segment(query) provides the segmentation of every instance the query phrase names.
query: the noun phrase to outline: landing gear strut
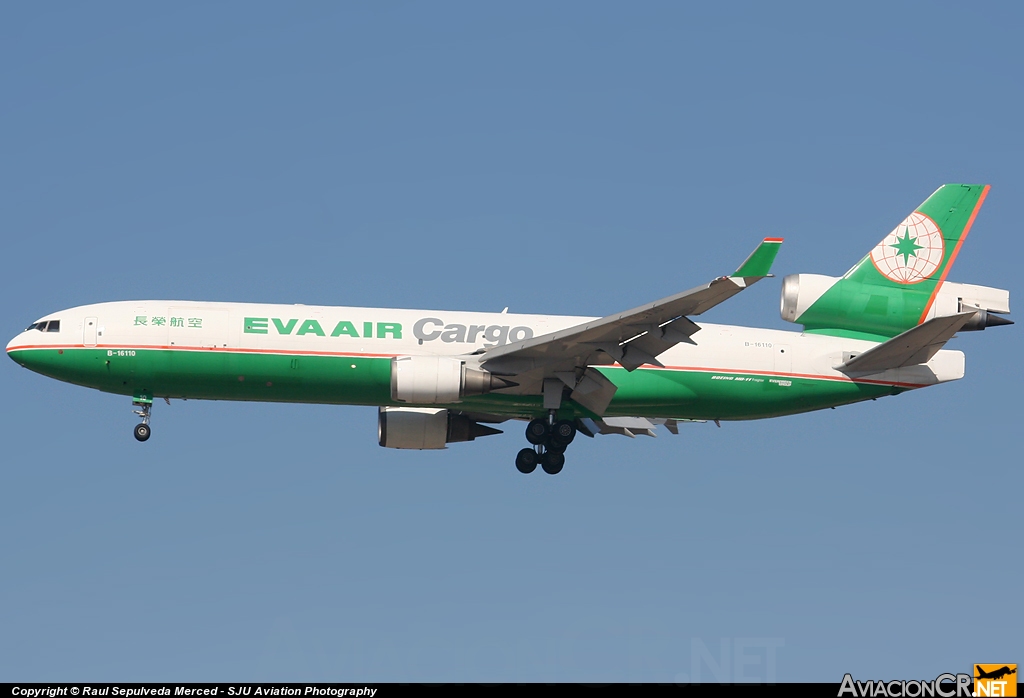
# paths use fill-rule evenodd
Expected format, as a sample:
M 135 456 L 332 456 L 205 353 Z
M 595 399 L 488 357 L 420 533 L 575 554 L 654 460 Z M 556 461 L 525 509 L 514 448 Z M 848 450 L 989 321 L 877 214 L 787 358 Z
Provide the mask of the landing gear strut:
M 526 430 L 526 439 L 535 447 L 522 449 L 517 455 L 516 460 L 517 469 L 524 474 L 533 472 L 539 463 L 546 473 L 553 475 L 561 471 L 565 462 L 564 452 L 575 437 L 577 429 L 572 420 L 555 420 L 555 410 L 550 410 L 548 419 L 538 418 L 528 423 Z
M 133 410 L 133 413 L 141 418 L 142 422 L 134 427 L 134 438 L 140 442 L 144 442 L 150 438 L 151 432 L 151 428 L 149 424 L 152 404 L 152 400 L 151 396 L 145 395 L 138 395 L 133 400 L 133 407 L 138 408 Z

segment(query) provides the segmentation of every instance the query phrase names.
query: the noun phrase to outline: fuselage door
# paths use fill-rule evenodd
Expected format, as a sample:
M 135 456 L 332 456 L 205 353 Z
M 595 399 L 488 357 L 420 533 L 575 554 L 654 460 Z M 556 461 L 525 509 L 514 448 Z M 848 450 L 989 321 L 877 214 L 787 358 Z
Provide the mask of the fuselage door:
M 97 317 L 86 317 L 84 323 L 84 332 L 83 345 L 89 347 L 94 347 L 97 343 Z

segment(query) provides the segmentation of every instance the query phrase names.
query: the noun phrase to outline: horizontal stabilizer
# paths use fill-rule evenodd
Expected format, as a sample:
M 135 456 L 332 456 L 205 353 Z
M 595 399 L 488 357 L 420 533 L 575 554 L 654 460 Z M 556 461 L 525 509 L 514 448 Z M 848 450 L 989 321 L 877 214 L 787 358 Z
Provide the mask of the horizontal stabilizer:
M 951 337 L 974 317 L 977 311 L 972 311 L 934 318 L 862 353 L 854 356 L 835 368 L 845 373 L 856 373 L 860 374 L 879 373 L 887 370 L 925 363 L 931 359 Z

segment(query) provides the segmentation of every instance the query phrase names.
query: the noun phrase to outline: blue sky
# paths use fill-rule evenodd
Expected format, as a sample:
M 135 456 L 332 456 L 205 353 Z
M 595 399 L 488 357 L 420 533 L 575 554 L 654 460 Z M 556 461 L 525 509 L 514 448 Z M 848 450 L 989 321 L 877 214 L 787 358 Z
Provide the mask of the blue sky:
M 1022 113 L 1020 4 L 914 4 L 306 3 L 7 4 L 0 8 L 0 328 L 8 339 L 44 313 L 89 302 L 151 298 L 435 308 L 603 315 L 682 290 L 732 270 L 760 236 L 786 237 L 775 271 L 841 274 L 943 182 L 983 182 L 994 187 L 949 278 L 1019 291 Z M 561 476 L 521 476 L 511 462 L 524 439 L 519 430 L 440 452 L 397 452 L 378 448 L 373 408 L 188 402 L 154 406 L 154 437 L 143 446 L 132 439 L 130 401 L 42 378 L 7 361 L 1 365 L 0 680 L 707 681 L 729 651 L 725 678 L 838 681 L 846 671 L 860 678 L 929 678 L 979 662 L 1022 661 L 1021 558 L 1019 328 L 961 335 L 951 346 L 967 352 L 967 377 L 954 384 L 825 412 L 760 422 L 690 425 L 655 439 L 611 437 L 574 443 Z M 708 321 L 781 328 L 776 278 L 705 315 Z

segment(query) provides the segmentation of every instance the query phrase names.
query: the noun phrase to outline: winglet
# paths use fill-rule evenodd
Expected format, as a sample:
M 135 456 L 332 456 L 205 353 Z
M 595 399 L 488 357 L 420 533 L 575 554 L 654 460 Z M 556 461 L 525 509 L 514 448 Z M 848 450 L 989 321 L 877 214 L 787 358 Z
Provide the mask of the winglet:
M 783 238 L 765 238 L 732 275 L 733 278 L 749 278 L 753 277 L 762 278 L 768 276 L 773 262 L 783 242 Z

